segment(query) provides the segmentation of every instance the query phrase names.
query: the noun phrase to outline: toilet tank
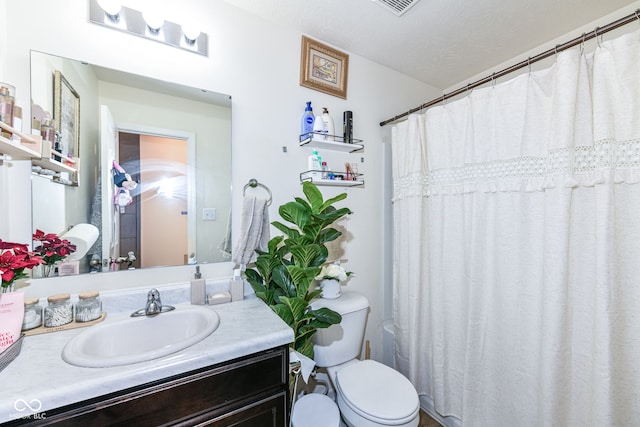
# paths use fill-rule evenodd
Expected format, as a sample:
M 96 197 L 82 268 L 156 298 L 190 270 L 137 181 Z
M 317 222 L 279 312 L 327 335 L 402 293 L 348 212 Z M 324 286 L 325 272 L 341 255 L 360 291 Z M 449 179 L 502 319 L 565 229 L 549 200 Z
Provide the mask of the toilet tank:
M 327 299 L 321 298 L 312 302 L 310 306 L 314 309 L 326 307 L 342 315 L 342 322 L 325 329 L 318 329 L 312 339 L 314 344 L 314 359 L 318 367 L 326 367 L 335 366 L 354 359 L 359 356 L 361 349 L 369 306 L 368 300 L 362 295 L 355 292 L 346 291 L 337 299 Z

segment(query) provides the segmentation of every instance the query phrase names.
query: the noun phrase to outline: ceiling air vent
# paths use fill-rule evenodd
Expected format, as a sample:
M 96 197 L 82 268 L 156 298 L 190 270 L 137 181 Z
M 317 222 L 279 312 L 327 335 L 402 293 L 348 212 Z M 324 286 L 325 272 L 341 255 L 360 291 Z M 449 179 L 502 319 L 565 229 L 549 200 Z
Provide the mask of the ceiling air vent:
M 406 12 L 420 0 L 372 0 L 379 4 L 385 8 L 385 9 L 389 10 L 398 16 L 402 15 Z

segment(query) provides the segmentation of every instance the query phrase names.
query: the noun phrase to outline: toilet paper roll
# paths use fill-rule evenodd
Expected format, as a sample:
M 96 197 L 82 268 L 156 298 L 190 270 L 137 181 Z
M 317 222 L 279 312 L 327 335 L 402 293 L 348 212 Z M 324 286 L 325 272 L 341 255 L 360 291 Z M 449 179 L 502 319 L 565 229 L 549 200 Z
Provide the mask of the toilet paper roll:
M 76 246 L 76 251 L 70 255 L 65 261 L 72 261 L 79 260 L 85 257 L 87 253 L 99 236 L 99 231 L 97 227 L 91 224 L 85 223 L 81 223 L 76 225 L 70 230 L 60 237 L 66 239 L 72 244 Z

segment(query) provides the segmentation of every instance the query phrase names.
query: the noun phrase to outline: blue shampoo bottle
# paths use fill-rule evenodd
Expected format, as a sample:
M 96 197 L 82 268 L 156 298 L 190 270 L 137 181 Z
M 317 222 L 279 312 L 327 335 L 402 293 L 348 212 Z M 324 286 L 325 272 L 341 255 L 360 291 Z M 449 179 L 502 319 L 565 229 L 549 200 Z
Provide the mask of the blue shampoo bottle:
M 302 118 L 301 129 L 301 134 L 304 135 L 309 134 L 313 132 L 313 127 L 315 118 L 313 112 L 311 105 L 311 101 L 306 103 L 306 107 Z M 308 136 L 311 137 L 311 135 Z

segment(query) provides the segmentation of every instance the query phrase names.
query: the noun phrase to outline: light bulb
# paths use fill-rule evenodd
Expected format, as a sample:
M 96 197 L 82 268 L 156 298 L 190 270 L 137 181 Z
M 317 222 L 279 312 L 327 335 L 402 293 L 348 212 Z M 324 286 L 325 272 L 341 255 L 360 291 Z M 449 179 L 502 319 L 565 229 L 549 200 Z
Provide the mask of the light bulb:
M 143 12 L 143 18 L 148 26 L 152 31 L 156 32 L 160 30 L 164 24 L 165 20 L 157 11 L 153 10 L 148 10 Z
M 201 31 L 196 27 L 190 24 L 186 24 L 182 26 L 182 31 L 186 39 L 189 43 L 194 43 L 197 39 L 201 33 Z
M 120 11 L 122 7 L 120 1 L 116 0 L 98 0 L 98 3 L 108 17 L 113 20 L 118 19 Z

